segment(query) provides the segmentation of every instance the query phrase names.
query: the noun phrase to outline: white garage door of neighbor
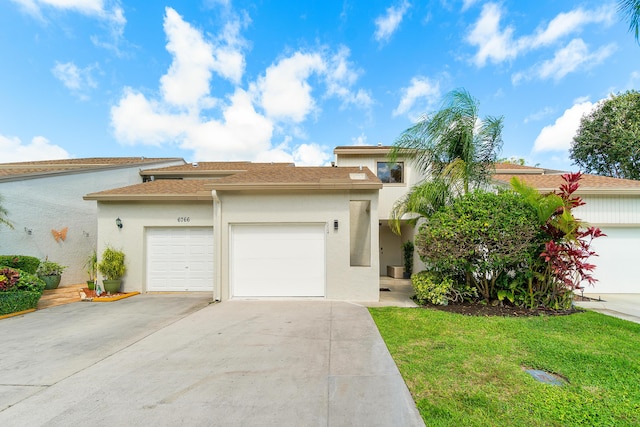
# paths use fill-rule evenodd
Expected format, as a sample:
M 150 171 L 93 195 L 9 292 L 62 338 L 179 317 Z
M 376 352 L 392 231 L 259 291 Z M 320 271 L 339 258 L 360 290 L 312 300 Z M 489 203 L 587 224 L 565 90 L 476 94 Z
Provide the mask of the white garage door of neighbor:
M 231 229 L 231 281 L 232 295 L 236 297 L 321 297 L 325 295 L 325 224 L 300 224 L 270 225 L 234 225 Z
M 146 232 L 147 254 L 147 291 L 213 291 L 214 272 L 213 241 L 213 228 L 199 227 L 181 227 L 179 228 L 148 228 Z
M 599 255 L 589 259 L 588 262 L 597 265 L 592 275 L 598 280 L 593 287 L 585 284 L 584 293 L 640 293 L 640 286 L 637 279 L 638 275 L 637 257 L 640 246 L 640 229 L 628 227 L 602 227 L 601 229 L 607 236 L 594 239 L 591 248 Z

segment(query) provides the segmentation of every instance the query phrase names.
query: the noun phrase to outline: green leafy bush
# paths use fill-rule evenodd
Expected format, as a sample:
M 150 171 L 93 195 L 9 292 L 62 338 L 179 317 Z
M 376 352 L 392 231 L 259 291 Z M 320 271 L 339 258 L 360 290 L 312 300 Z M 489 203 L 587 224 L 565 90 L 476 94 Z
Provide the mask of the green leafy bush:
M 30 256 L 18 255 L 0 255 L 0 266 L 5 266 L 9 267 L 27 272 L 31 274 L 35 274 L 40 262 L 38 258 Z
M 35 275 L 24 271 L 8 268 L 2 268 L 0 271 L 0 315 L 3 315 L 35 308 L 42 294 L 45 287 L 45 283 Z
M 422 271 L 411 276 L 413 288 L 416 293 L 416 301 L 420 304 L 430 303 L 436 305 L 448 305 L 449 302 L 460 302 L 470 299 L 477 298 L 477 290 L 465 284 L 459 285 L 451 278 L 443 276 L 431 271 Z
M 67 267 L 55 262 L 50 261 L 47 259 L 41 261 L 35 273 L 39 276 L 57 276 L 62 274 L 62 273 Z
M 476 288 L 486 302 L 498 299 L 496 283 L 502 275 L 528 268 L 526 260 L 531 259 L 539 245 L 538 237 L 541 232 L 537 223 L 536 213 L 532 206 L 526 202 L 522 196 L 513 192 L 492 193 L 481 191 L 476 191 L 463 196 L 434 214 L 421 226 L 415 242 L 418 253 L 427 266 L 438 271 L 464 272 L 466 285 L 470 288 Z
M 99 272 L 108 280 L 117 280 L 122 278 L 126 272 L 125 257 L 124 252 L 115 249 L 111 247 L 107 247 L 103 252 L 101 261 L 97 266 Z

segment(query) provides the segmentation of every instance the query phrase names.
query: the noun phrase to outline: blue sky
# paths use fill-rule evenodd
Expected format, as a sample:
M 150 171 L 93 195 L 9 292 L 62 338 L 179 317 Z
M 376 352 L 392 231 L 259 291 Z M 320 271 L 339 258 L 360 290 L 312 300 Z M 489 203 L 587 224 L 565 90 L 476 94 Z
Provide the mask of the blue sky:
M 184 157 L 187 161 L 242 160 L 265 161 L 294 161 L 299 165 L 328 164 L 333 158 L 332 150 L 337 145 L 390 144 L 421 115 L 437 110 L 445 93 L 463 87 L 479 100 L 481 115 L 504 116 L 502 157 L 523 157 L 530 163 L 552 168 L 572 169 L 567 150 L 582 115 L 611 94 L 640 87 L 640 48 L 617 11 L 615 1 L 484 1 L 480 0 L 378 1 L 318 1 L 310 2 L 207 0 L 171 1 L 78 0 L 7 0 L 0 2 L 0 53 L 4 59 L 0 72 L 0 154 L 2 162 L 104 156 Z

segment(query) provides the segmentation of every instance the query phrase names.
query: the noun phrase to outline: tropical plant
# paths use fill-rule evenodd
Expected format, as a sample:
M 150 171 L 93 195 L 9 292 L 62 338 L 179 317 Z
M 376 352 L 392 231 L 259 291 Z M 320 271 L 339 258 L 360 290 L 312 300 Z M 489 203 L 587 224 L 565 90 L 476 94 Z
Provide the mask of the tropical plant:
M 46 257 L 45 260 L 41 261 L 37 269 L 36 274 L 39 276 L 54 276 L 61 275 L 67 267 L 55 262 L 50 261 Z
M 592 240 L 606 235 L 598 228 L 588 226 L 574 217 L 572 209 L 584 205 L 584 201 L 575 194 L 579 187 L 580 173 L 562 174 L 563 183 L 557 191 L 549 194 L 540 194 L 534 189 L 516 178 L 511 179 L 512 188 L 524 197 L 527 202 L 536 209 L 538 226 L 542 232 L 539 238 L 539 255 L 529 260 L 531 273 L 527 277 L 525 305 L 532 307 L 542 306 L 557 309 L 566 309 L 570 307 L 574 290 L 581 289 L 583 283 L 592 284 L 597 280 L 591 275 L 596 266 L 589 263 L 588 259 L 596 254 L 591 248 Z
M 0 266 L 6 266 L 25 271 L 31 274 L 36 274 L 37 269 L 41 261 L 37 258 L 32 256 L 18 255 L 0 255 Z
M 463 89 L 457 89 L 447 94 L 439 111 L 431 115 L 425 116 L 414 125 L 403 132 L 395 142 L 388 156 L 390 161 L 394 162 L 400 157 L 404 157 L 415 164 L 418 171 L 428 178 L 414 188 L 394 205 L 390 216 L 392 230 L 399 234 L 399 222 L 405 214 L 412 213 L 422 216 L 428 216 L 460 195 L 467 194 L 472 187 L 478 187 L 489 183 L 498 153 L 501 149 L 503 118 L 490 116 L 480 120 L 479 113 L 479 102 Z
M 103 251 L 101 259 L 97 266 L 99 272 L 103 275 L 106 280 L 118 280 L 122 278 L 126 272 L 125 257 L 124 252 L 115 249 L 109 246 Z
M 574 138 L 570 150 L 570 158 L 585 172 L 620 178 L 640 180 L 640 151 L 637 143 L 640 139 L 640 92 L 632 90 L 626 92 L 612 96 L 599 104 L 589 113 L 582 117 L 580 125 Z
M 619 11 L 625 15 L 629 22 L 629 31 L 634 33 L 636 41 L 640 43 L 640 0 L 618 0 L 618 7 Z
M 404 262 L 404 267 L 405 275 L 410 277 L 413 271 L 414 243 L 410 240 L 408 240 L 402 245 Z
M 447 305 L 451 302 L 461 302 L 477 298 L 477 290 L 465 284 L 456 283 L 456 281 L 450 277 L 443 276 L 433 271 L 426 270 L 412 275 L 411 279 L 414 290 L 416 294 L 414 299 L 420 304 L 427 302 L 436 305 Z
M 89 281 L 94 281 L 96 276 L 98 263 L 97 258 L 97 253 L 95 249 L 87 256 L 85 262 L 84 267 L 89 277 Z

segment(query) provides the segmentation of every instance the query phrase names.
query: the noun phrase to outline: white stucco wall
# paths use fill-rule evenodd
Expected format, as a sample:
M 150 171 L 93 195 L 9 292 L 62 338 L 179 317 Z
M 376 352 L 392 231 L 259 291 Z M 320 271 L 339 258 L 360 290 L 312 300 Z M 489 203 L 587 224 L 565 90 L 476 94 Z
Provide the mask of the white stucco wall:
M 52 261 L 68 266 L 62 276 L 61 285 L 84 283 L 88 278 L 83 267 L 87 257 L 96 246 L 97 221 L 96 217 L 97 209 L 95 201 L 84 201 L 83 196 L 89 193 L 140 183 L 140 166 L 126 168 L 110 169 L 99 171 L 68 173 L 57 175 L 51 175 L 39 178 L 0 182 L 0 194 L 3 198 L 2 204 L 8 211 L 8 217 L 14 226 L 13 230 L 0 226 L 0 255 L 28 255 L 43 259 L 47 257 Z M 55 240 L 50 230 L 61 230 L 65 227 L 69 228 L 65 240 Z M 150 165 L 146 167 L 156 167 L 184 164 L 176 161 Z
M 146 263 L 145 230 L 149 227 L 213 227 L 213 205 L 211 201 L 184 202 L 99 202 L 98 207 L 98 256 L 109 245 L 124 252 L 127 272 L 123 280 L 123 290 L 127 292 L 137 291 L 142 292 L 147 291 L 146 276 Z M 120 230 L 115 223 L 115 218 L 120 218 L 124 227 Z M 189 222 L 183 222 L 181 218 L 189 218 Z
M 317 223 L 326 224 L 326 298 L 336 300 L 377 301 L 379 297 L 379 263 L 377 251 L 378 245 L 377 191 L 350 192 L 346 191 L 324 192 L 308 192 L 274 193 L 244 193 L 218 192 L 221 214 L 216 226 L 221 247 L 219 262 L 222 267 L 219 271 L 221 299 L 229 299 L 229 252 L 230 228 L 232 224 L 278 223 L 282 224 Z M 371 200 L 371 266 L 350 267 L 349 200 Z M 334 231 L 333 220 L 339 220 L 339 229 Z
M 379 192 L 378 214 L 380 219 L 389 219 L 391 210 L 396 201 L 403 196 L 416 184 L 422 180 L 421 175 L 415 171 L 412 163 L 408 162 L 403 159 L 399 159 L 398 162 L 404 162 L 404 183 L 400 184 L 383 184 L 383 188 Z M 346 155 L 341 154 L 336 157 L 336 165 L 340 167 L 359 166 L 368 167 L 375 175 L 377 172 L 377 162 L 387 162 L 386 156 Z

